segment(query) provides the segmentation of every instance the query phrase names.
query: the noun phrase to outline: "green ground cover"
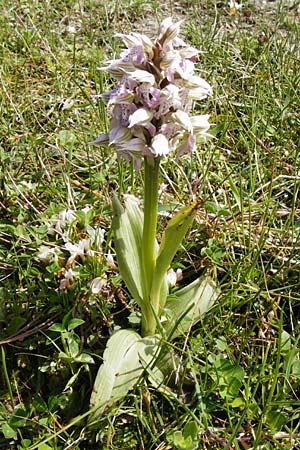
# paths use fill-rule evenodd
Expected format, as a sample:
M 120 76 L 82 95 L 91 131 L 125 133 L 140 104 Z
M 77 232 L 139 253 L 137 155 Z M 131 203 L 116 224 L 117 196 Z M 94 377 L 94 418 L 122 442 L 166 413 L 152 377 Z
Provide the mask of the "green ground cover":
M 299 250 L 300 214 L 299 188 L 300 184 L 299 6 L 297 1 L 267 2 L 245 1 L 242 8 L 231 12 L 226 2 L 192 0 L 171 2 L 133 0 L 79 1 L 2 0 L 0 8 L 0 165 L 0 407 L 0 449 L 143 449 L 148 450 L 187 449 L 300 449 L 300 346 L 299 342 L 300 312 Z M 114 262 L 107 255 L 115 256 L 111 226 L 111 195 L 113 191 L 143 196 L 143 176 L 129 165 L 118 162 L 112 149 L 87 145 L 108 127 L 105 109 L 97 95 L 111 87 L 113 81 L 97 69 L 107 59 L 118 55 L 120 42 L 114 33 L 136 31 L 154 35 L 159 21 L 168 15 L 185 20 L 181 31 L 187 41 L 202 51 L 196 68 L 213 87 L 213 96 L 199 108 L 200 114 L 210 113 L 214 137 L 191 158 L 177 162 L 171 158 L 163 162 L 163 181 L 160 194 L 160 219 L 162 226 L 177 205 L 186 205 L 192 198 L 201 198 L 202 202 L 193 227 L 175 259 L 174 269 L 182 268 L 184 285 L 208 270 L 222 292 L 219 299 L 200 325 L 195 326 L 184 339 L 175 340 L 172 345 L 178 357 L 178 371 L 168 389 L 154 389 L 144 376 L 123 402 L 116 403 L 95 425 L 87 422 L 90 395 L 107 340 L 116 327 L 133 325 L 139 313 L 136 305 L 131 304 Z M 66 238 L 75 246 L 83 239 L 88 240 L 89 252 L 65 248 Z

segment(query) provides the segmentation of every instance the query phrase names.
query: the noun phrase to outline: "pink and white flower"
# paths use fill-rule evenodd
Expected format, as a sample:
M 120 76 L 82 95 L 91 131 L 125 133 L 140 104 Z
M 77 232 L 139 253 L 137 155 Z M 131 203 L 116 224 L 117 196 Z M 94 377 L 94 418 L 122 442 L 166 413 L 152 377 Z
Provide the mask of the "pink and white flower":
M 101 145 L 108 142 L 109 146 L 114 146 L 118 156 L 127 159 L 133 158 L 139 167 L 141 156 L 162 157 L 175 150 L 177 159 L 184 154 L 195 151 L 197 147 L 196 142 L 198 137 L 203 138 L 210 136 L 207 132 L 210 126 L 207 115 L 192 116 L 191 112 L 194 101 L 202 100 L 212 93 L 212 88 L 204 79 L 195 74 L 195 59 L 200 51 L 188 45 L 178 37 L 181 21 L 174 23 L 171 18 L 167 18 L 160 25 L 157 38 L 152 42 L 146 35 L 133 32 L 127 35 L 118 33 L 127 47 L 121 51 L 120 59 L 108 61 L 106 67 L 100 68 L 118 80 L 116 88 L 109 92 L 104 93 L 101 97 L 110 109 L 111 121 L 110 133 L 101 135 L 92 143 Z

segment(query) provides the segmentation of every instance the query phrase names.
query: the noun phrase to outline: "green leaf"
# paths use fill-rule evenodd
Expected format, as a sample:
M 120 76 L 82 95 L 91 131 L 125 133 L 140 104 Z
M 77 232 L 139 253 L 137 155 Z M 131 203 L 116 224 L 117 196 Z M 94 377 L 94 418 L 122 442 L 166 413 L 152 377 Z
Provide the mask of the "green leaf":
M 76 328 L 81 325 L 85 323 L 85 321 L 81 319 L 77 318 L 73 318 L 75 319 L 71 319 L 68 323 L 67 327 L 68 331 L 74 330 Z
M 115 401 L 119 400 L 125 397 L 129 390 L 133 388 L 142 374 L 145 367 L 151 365 L 155 355 L 157 354 L 159 345 L 157 337 L 151 337 L 141 338 L 139 334 L 132 330 L 119 330 L 109 338 L 106 349 L 104 353 L 103 362 L 97 374 L 92 393 L 90 403 L 90 408 L 98 408 L 90 415 L 90 421 L 100 417 L 107 406 L 111 405 Z
M 240 397 L 236 397 L 231 403 L 231 405 L 234 409 L 235 408 L 245 407 L 245 403 L 244 399 Z
M 104 355 L 104 360 L 98 372 L 91 397 L 90 404 L 91 408 L 99 406 L 93 417 L 100 416 L 107 405 L 113 401 L 124 397 L 133 386 L 141 374 L 141 368 L 135 344 L 140 340 L 140 336 L 132 330 L 119 330 L 109 340 Z
M 162 324 L 166 332 L 172 339 L 181 334 L 185 334 L 188 330 L 200 320 L 213 305 L 217 298 L 220 292 L 213 281 L 210 276 L 202 276 L 187 286 L 177 291 L 168 297 L 165 307 L 165 312 L 168 320 Z
M 112 225 L 114 233 L 114 241 L 118 263 L 120 273 L 124 281 L 132 296 L 139 305 L 142 306 L 143 290 L 144 292 L 141 258 L 143 220 L 143 216 L 136 199 L 132 196 L 127 196 L 125 203 L 125 210 L 116 196 L 114 196 L 112 202 L 113 214 Z
M 81 366 L 77 372 L 73 375 L 72 376 L 68 381 L 64 389 L 64 391 L 67 391 L 74 383 L 77 379 L 81 371 L 81 369 L 85 366 Z
M 181 450 L 185 448 L 186 442 L 184 437 L 183 436 L 181 431 L 178 430 L 174 432 L 173 437 L 173 441 L 176 448 Z
M 193 222 L 199 202 L 200 201 L 196 201 L 191 204 L 183 208 L 178 212 L 174 216 L 169 222 L 163 234 L 161 242 L 158 253 L 156 264 L 156 272 L 160 273 L 162 272 L 165 274 L 169 268 L 174 257 L 185 235 L 191 226 Z M 152 282 L 155 283 L 155 278 Z
M 13 428 L 17 428 L 26 426 L 28 422 L 27 419 L 27 412 L 25 406 L 20 404 L 15 407 L 13 411 L 9 421 L 9 425 Z
M 175 431 L 173 434 L 173 441 L 174 445 L 177 450 L 194 450 L 198 447 L 198 443 L 193 440 L 192 436 L 184 436 L 181 431 Z
M 159 247 L 154 274 L 153 277 L 150 296 L 153 308 L 156 314 L 160 314 L 163 309 L 164 308 L 167 296 L 166 283 L 165 284 L 166 274 L 177 251 L 185 235 L 191 226 L 193 222 L 199 202 L 198 200 L 189 205 L 183 208 L 178 212 L 174 216 L 169 222 L 162 236 L 162 239 Z
M 281 336 L 281 340 L 280 345 L 281 343 L 280 350 L 283 354 L 284 353 L 288 352 L 291 348 L 291 337 L 289 333 L 287 331 L 283 330 L 282 329 Z
M 77 139 L 76 134 L 69 130 L 61 130 L 58 134 L 58 138 L 61 146 L 73 146 Z
M 147 374 L 149 380 L 153 387 L 163 392 L 169 391 L 168 389 L 164 384 L 166 378 L 170 376 L 172 371 L 174 367 L 170 361 L 173 358 L 170 352 L 166 353 L 161 359 L 160 354 L 162 347 L 160 338 L 156 335 L 144 337 L 141 343 L 139 350 L 139 356 L 141 363 Z
M 39 445 L 39 450 L 53 450 L 53 447 L 48 446 L 48 445 L 44 443 Z
M 74 358 L 74 361 L 79 362 L 85 364 L 93 364 L 95 363 L 94 360 L 90 354 L 83 352 Z
M 184 427 L 183 436 L 186 438 L 190 436 L 194 441 L 197 437 L 198 433 L 198 427 L 196 421 L 193 420 L 193 421 L 188 422 Z
M 243 381 L 245 376 L 244 369 L 240 366 L 236 364 L 231 363 L 230 360 L 222 355 L 218 355 L 211 360 L 215 370 L 215 373 L 212 372 L 210 375 L 214 381 L 218 384 L 220 396 L 225 399 L 225 398 L 229 401 L 233 401 L 237 397 Z
M 272 410 L 267 413 L 267 422 L 272 431 L 280 431 L 285 424 L 286 424 L 288 420 L 287 416 L 282 413 L 283 412 L 277 411 Z
M 48 330 L 48 331 L 63 332 L 64 330 L 64 328 L 62 324 L 58 323 L 55 323 L 49 327 Z
M 7 422 L 2 422 L 1 426 L 1 430 L 6 440 L 7 439 L 15 439 L 17 438 L 17 434 L 15 430 L 12 428 L 10 426 Z
M 292 364 L 292 374 L 295 375 L 299 376 L 300 374 L 300 362 L 299 360 L 295 360 Z

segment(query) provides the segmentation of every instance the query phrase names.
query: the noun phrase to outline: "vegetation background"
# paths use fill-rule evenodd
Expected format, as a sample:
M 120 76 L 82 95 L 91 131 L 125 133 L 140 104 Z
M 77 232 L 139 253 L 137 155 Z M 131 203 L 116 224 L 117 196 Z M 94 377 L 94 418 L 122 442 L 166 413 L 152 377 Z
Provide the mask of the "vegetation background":
M 244 1 L 241 8 L 229 8 L 227 1 L 76 0 L 2 0 L 0 7 L 0 79 L 1 89 L 0 120 L 0 340 L 1 347 L 0 402 L 0 449 L 139 449 L 152 450 L 177 449 L 300 449 L 300 348 L 299 344 L 300 284 L 299 278 L 300 186 L 299 1 Z M 97 95 L 111 87 L 112 81 L 97 69 L 105 60 L 119 53 L 120 42 L 115 33 L 135 31 L 154 36 L 159 22 L 167 16 L 184 20 L 182 33 L 186 40 L 201 50 L 198 65 L 199 74 L 213 86 L 213 97 L 196 108 L 211 115 L 214 138 L 196 154 L 179 164 L 171 158 L 164 162 L 160 206 L 162 224 L 176 206 L 187 203 L 193 196 L 202 198 L 202 203 L 194 226 L 176 259 L 174 268 L 183 269 L 183 284 L 194 279 L 205 270 L 209 270 L 221 289 L 220 298 L 201 324 L 191 331 L 184 341 L 177 341 L 174 347 L 180 358 L 181 369 L 171 389 L 154 390 L 145 380 L 122 402 L 115 405 L 96 425 L 87 425 L 89 397 L 108 337 L 116 326 L 133 326 L 139 314 L 130 302 L 109 254 L 114 255 L 110 224 L 110 200 L 112 191 L 143 196 L 142 174 L 128 165 L 118 163 L 112 150 L 87 145 L 108 126 L 104 107 Z M 90 249 L 78 250 L 81 239 L 89 239 Z M 78 248 L 71 253 L 65 246 L 66 239 Z M 104 230 L 104 240 L 97 238 L 98 229 Z

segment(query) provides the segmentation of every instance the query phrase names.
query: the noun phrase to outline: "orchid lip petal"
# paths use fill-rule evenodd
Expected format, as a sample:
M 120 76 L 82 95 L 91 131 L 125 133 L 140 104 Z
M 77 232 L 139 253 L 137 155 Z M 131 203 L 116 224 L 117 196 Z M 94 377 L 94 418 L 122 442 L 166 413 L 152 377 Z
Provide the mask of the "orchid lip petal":
M 169 140 L 163 134 L 159 133 L 160 134 L 155 135 L 151 143 L 151 150 L 154 155 L 157 156 L 167 155 L 171 150 L 169 143 Z

